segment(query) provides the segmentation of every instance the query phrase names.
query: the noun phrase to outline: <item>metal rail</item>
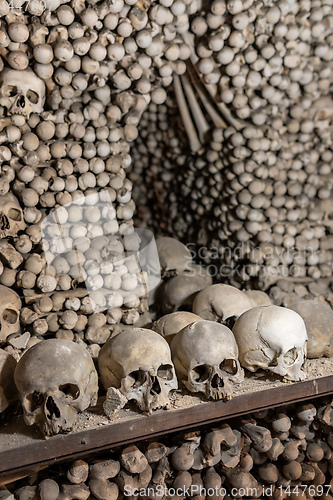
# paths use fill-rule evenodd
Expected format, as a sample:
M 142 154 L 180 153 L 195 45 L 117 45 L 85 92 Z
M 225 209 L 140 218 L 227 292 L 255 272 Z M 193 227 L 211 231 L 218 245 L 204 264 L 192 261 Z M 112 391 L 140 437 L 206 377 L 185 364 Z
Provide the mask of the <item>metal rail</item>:
M 200 426 L 250 413 L 256 411 L 325 396 L 333 393 L 333 374 L 326 377 L 292 384 L 237 396 L 227 402 L 218 401 L 201 404 L 189 408 L 169 411 L 160 411 L 149 416 L 141 415 L 137 418 L 117 423 L 117 421 L 98 428 L 62 435 L 58 435 L 46 440 L 35 440 L 28 444 L 0 452 L 0 484 L 8 482 L 13 478 L 22 477 L 43 468 L 49 464 L 84 457 L 105 450 L 109 450 L 118 446 L 154 437 L 162 436 L 172 432 Z

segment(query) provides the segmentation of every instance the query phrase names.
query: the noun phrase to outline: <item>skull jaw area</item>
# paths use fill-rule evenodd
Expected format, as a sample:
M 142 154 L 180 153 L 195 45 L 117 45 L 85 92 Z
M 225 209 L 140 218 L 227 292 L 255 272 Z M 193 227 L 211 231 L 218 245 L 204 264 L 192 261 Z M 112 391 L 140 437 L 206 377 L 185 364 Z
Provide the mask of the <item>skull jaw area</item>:
M 33 411 L 29 411 L 30 402 L 26 399 L 23 404 L 24 416 L 24 421 L 28 426 L 37 425 L 45 438 L 46 439 L 61 432 L 62 433 L 66 433 L 72 430 L 74 423 L 75 423 L 78 411 L 77 409 L 61 401 L 52 394 L 46 394 L 42 395 L 43 401 L 41 405 Z
M 248 371 L 255 372 L 260 368 L 280 376 L 289 381 L 297 381 L 306 379 L 306 375 L 301 368 L 306 356 L 306 346 L 305 346 L 297 352 L 297 356 L 292 360 L 286 353 L 277 353 L 272 349 L 268 348 L 249 351 L 243 356 L 243 365 Z
M 233 384 L 231 380 L 223 373 L 219 370 L 214 367 L 207 366 L 208 376 L 205 381 L 200 381 L 196 380 L 197 374 L 191 369 L 188 374 L 188 379 L 183 381 L 184 386 L 191 392 L 199 392 L 204 394 L 207 398 L 215 400 L 229 400 L 232 398 L 233 388 Z
M 306 345 L 304 348 L 298 351 L 296 359 L 291 363 L 287 363 L 291 359 L 283 353 L 276 359 L 277 366 L 269 366 L 268 369 L 273 373 L 281 375 L 285 379 L 289 381 L 301 381 L 307 378 L 306 374 L 301 368 L 306 356 Z
M 146 372 L 140 371 L 138 380 L 133 385 L 133 380 L 131 376 L 124 377 L 121 382 L 120 390 L 125 397 L 129 400 L 134 400 L 141 410 L 146 413 L 150 413 L 155 410 L 165 408 L 169 405 L 169 392 L 173 389 L 177 389 L 177 383 L 175 383 L 176 377 L 174 376 L 170 383 L 166 382 L 157 375 Z

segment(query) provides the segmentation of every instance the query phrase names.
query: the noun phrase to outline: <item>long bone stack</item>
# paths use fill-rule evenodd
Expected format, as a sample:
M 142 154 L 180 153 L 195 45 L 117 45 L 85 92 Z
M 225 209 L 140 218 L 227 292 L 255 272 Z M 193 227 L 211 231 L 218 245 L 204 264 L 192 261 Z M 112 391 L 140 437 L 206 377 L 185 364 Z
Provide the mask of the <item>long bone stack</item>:
M 330 494 L 324 494 L 332 488 L 332 408 L 329 400 L 320 399 L 314 404 L 304 403 L 258 412 L 246 418 L 236 419 L 203 429 L 186 431 L 159 440 L 130 445 L 105 455 L 52 467 L 52 479 L 49 468 L 27 479 L 20 480 L 8 485 L 8 491 L 0 491 L 0 498 L 20 500 L 31 498 L 38 500 L 64 500 L 70 498 L 89 499 L 90 495 L 100 500 L 113 500 L 124 494 L 129 495 L 139 490 L 144 497 L 157 498 L 163 494 L 173 496 L 176 489 L 179 498 L 205 497 L 220 498 L 260 498 L 264 493 L 273 500 L 292 498 L 330 498 Z
M 263 287 L 268 288 L 281 276 L 315 280 L 329 276 L 331 272 L 332 250 L 331 198 L 332 194 L 332 102 L 330 96 L 332 81 L 332 4 L 325 1 L 234 2 L 216 0 L 193 15 L 186 39 L 191 49 L 191 60 L 184 75 L 175 79 L 174 91 L 178 110 L 151 104 L 142 121 L 143 128 L 133 150 L 133 180 L 143 169 L 150 184 L 144 190 L 159 218 L 158 224 L 165 232 L 199 244 L 202 248 L 200 257 L 207 262 L 218 260 L 229 267 L 236 281 L 242 282 L 256 278 Z M 174 131 L 179 123 L 182 116 L 184 133 L 182 138 Z M 223 127 L 212 111 L 211 107 L 225 123 Z M 190 147 L 193 155 L 187 155 Z

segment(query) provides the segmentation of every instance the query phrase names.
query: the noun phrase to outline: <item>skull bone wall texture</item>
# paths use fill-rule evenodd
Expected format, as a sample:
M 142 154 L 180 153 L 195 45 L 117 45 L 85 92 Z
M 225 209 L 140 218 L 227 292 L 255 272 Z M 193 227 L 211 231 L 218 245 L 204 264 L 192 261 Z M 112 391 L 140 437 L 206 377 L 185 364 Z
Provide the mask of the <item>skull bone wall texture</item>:
M 332 271 L 332 118 L 332 49 L 330 43 L 332 36 L 332 7 L 331 2 L 283 1 L 213 2 L 190 18 L 190 32 L 195 35 L 192 44 L 192 60 L 199 59 L 194 68 L 210 98 L 226 123 L 224 127 L 218 126 L 206 112 L 200 94 L 197 100 L 210 127 L 201 140 L 202 148 L 189 154 L 187 135 L 181 124 L 179 108 L 185 105 L 178 100 L 168 101 L 168 106 L 151 103 L 141 122 L 140 134 L 132 150 L 134 183 L 142 175 L 148 180 L 146 186 L 134 185 L 134 192 L 139 191 L 137 197 L 152 205 L 157 227 L 192 244 L 195 253 L 203 262 L 216 264 L 215 273 L 221 278 L 240 283 L 255 281 L 267 290 L 279 277 L 316 280 L 330 276 Z M 191 77 L 193 70 L 188 67 L 183 78 L 183 93 L 186 99 L 186 82 L 190 81 L 195 92 L 197 84 Z M 194 119 L 195 106 L 187 99 L 194 128 L 200 134 L 200 123 Z M 150 222 L 139 202 L 138 213 L 149 227 Z
M 15 4 L 4 2 L 1 8 L 1 89 L 0 93 L 1 145 L 0 194 L 13 193 L 19 201 L 27 228 L 8 242 L 12 246 L 0 251 L 4 269 L 0 277 L 1 284 L 16 289 L 24 299 L 21 319 L 25 328 L 35 334 L 57 333 L 59 337 L 81 339 L 89 328 L 88 342 L 100 344 L 106 340 L 111 325 L 120 321 L 134 323 L 147 308 L 146 300 L 132 300 L 129 307 L 122 309 L 116 295 L 109 314 L 95 313 L 88 298 L 76 291 L 81 278 L 62 273 L 65 264 L 61 260 L 56 270 L 37 259 L 41 249 L 40 223 L 52 210 L 78 201 L 78 197 L 107 189 L 114 205 L 121 235 L 132 231 L 135 208 L 132 196 L 132 184 L 126 174 L 133 158 L 132 178 L 138 193 L 139 211 L 148 226 L 201 246 L 199 257 L 209 263 L 215 258 L 227 266 L 215 273 L 225 278 L 232 270 L 236 282 L 258 277 L 266 288 L 277 277 L 268 275 L 266 270 L 315 279 L 330 276 L 332 259 L 331 188 L 331 123 L 330 102 L 332 51 L 330 44 L 332 34 L 331 4 L 324 1 L 314 5 L 307 1 L 251 2 L 212 2 L 208 10 L 198 1 L 167 7 L 157 2 L 133 5 L 130 0 L 91 4 L 87 2 L 49 0 Z M 188 137 L 179 134 L 181 101 L 174 98 L 171 86 L 174 74 L 183 76 L 182 85 L 189 82 L 190 58 L 220 117 L 217 121 L 211 113 L 206 116 L 208 132 L 199 136 L 203 147 L 190 154 Z M 33 295 L 35 291 L 52 294 L 56 290 L 66 292 L 55 299 L 56 305 Z M 81 219 L 78 208 L 72 215 L 75 225 Z M 205 115 L 202 93 L 198 103 Z M 89 272 L 94 276 L 94 265 L 89 262 Z M 99 259 L 97 249 L 89 260 Z M 150 200 L 155 210 L 149 212 L 147 205 Z M 102 337 L 96 334 L 96 327 L 102 329 Z
M 130 146 L 137 136 L 141 116 L 150 101 L 161 103 L 166 99 L 165 89 L 172 81 L 172 72 L 159 70 L 170 63 L 164 52 L 176 43 L 177 32 L 188 25 L 187 6 L 181 19 L 161 5 L 147 2 L 138 4 L 122 1 L 93 3 L 74 0 L 70 2 L 37 1 L 24 3 L 4 1 L 1 5 L 0 109 L 1 135 L 0 157 L 1 165 L 0 181 L 1 235 L 7 246 L 0 250 L 3 266 L 0 283 L 18 292 L 22 299 L 21 322 L 24 329 L 34 335 L 49 336 L 93 343 L 92 355 L 97 356 L 98 346 L 106 341 L 114 324 L 121 322 L 134 324 L 147 309 L 146 297 L 131 294 L 137 283 L 138 272 L 133 263 L 121 262 L 122 252 L 128 250 L 123 240 L 127 238 L 132 251 L 133 217 L 135 206 L 131 196 L 132 185 L 126 173 L 131 162 Z M 71 255 L 61 255 L 50 265 L 42 251 L 52 252 L 57 234 L 47 234 L 47 246 L 42 238 L 41 223 L 49 215 L 55 218 L 64 239 L 68 236 L 77 244 Z M 110 273 L 106 266 L 103 275 L 99 264 L 111 254 L 119 257 L 109 284 L 111 294 L 103 312 L 96 311 L 94 301 L 84 293 L 84 280 L 90 279 L 92 289 L 106 285 L 105 276 Z M 111 205 L 104 221 L 96 206 L 96 196 L 102 192 L 106 193 Z M 114 237 L 109 254 L 103 247 L 103 231 Z M 118 290 L 125 281 L 128 294 L 126 307 Z M 95 242 L 85 255 L 86 237 Z M 26 338 L 17 348 L 22 349 L 33 344 Z M 68 221 L 73 234 L 65 234 L 65 225 Z M 88 206 L 82 208 L 83 198 Z

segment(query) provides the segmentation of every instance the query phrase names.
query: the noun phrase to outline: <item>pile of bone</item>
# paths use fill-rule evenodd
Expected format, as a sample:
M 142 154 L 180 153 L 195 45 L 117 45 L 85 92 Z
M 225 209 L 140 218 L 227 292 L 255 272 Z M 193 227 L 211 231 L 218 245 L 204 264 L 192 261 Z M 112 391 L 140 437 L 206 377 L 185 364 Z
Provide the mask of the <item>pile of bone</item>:
M 202 277 L 184 272 L 166 280 L 162 285 L 164 312 L 168 312 L 152 324 L 151 328 L 140 328 L 129 325 L 121 327 L 107 339 L 102 347 L 96 343 L 87 347 L 79 335 L 74 343 L 64 338 L 42 340 L 34 338 L 29 340 L 30 346 L 20 351 L 17 357 L 23 353 L 17 364 L 9 349 L 0 350 L 0 410 L 10 414 L 11 404 L 20 399 L 23 409 L 24 420 L 27 425 L 37 424 L 43 434 L 47 436 L 70 430 L 75 426 L 78 413 L 96 404 L 98 395 L 97 374 L 92 358 L 98 363 L 99 374 L 106 393 L 103 412 L 112 419 L 129 401 L 134 401 L 145 414 L 172 405 L 175 390 L 180 389 L 211 400 L 230 400 L 249 373 L 257 372 L 261 379 L 291 381 L 305 380 L 307 376 L 306 358 L 332 357 L 333 312 L 329 304 L 322 300 L 305 300 L 292 303 L 289 308 L 272 305 L 266 293 L 258 291 L 243 291 L 226 284 L 209 284 Z M 162 237 L 157 243 L 162 245 L 165 254 L 161 253 L 164 273 L 176 272 L 169 253 L 174 240 Z M 183 265 L 188 257 L 183 246 L 177 241 L 179 253 L 183 252 Z M 183 305 L 190 306 L 192 312 L 178 309 Z M 103 331 L 96 327 L 97 336 L 103 337 Z M 181 303 L 175 301 L 174 297 L 184 299 Z M 96 322 L 100 316 L 92 315 Z M 173 262 L 179 265 L 180 258 Z M 192 265 L 195 272 L 199 269 Z
M 78 226 L 83 217 L 88 225 L 95 225 L 99 217 L 96 207 L 90 208 L 90 215 L 80 209 L 90 195 L 93 199 L 103 190 L 108 191 L 111 205 L 105 230 L 76 227 L 75 239 L 88 236 L 91 240 L 105 234 L 114 234 L 112 245 L 120 247 L 122 238 L 133 233 L 134 202 L 131 198 L 132 185 L 125 175 L 131 162 L 130 143 L 137 137 L 140 118 L 149 101 L 160 104 L 166 100 L 165 88 L 172 82 L 173 72 L 182 72 L 189 52 L 180 34 L 188 27 L 189 15 L 197 10 L 196 2 L 135 3 L 131 0 L 119 0 L 93 5 L 80 1 L 62 3 L 58 0 L 47 2 L 36 0 L 34 4 L 17 1 L 10 5 L 6 0 L 1 6 L 0 50 L 0 157 L 1 255 L 0 284 L 17 291 L 23 300 L 24 311 L 22 322 L 33 334 L 43 335 L 64 325 L 66 339 L 82 332 L 83 319 L 75 316 L 79 312 L 88 316 L 96 311 L 96 307 L 78 293 L 73 305 L 74 294 L 64 300 L 62 294 L 53 307 L 48 295 L 39 309 L 40 298 L 32 299 L 35 293 L 56 295 L 57 290 L 66 293 L 76 289 L 86 274 L 92 288 L 105 287 L 103 272 L 96 272 L 97 263 L 87 257 L 83 262 L 72 255 L 66 263 L 59 257 L 52 267 L 41 255 L 42 234 L 39 226 L 45 217 L 63 206 L 70 212 L 66 221 Z M 111 313 L 98 322 L 103 326 L 112 315 L 111 323 L 134 323 L 147 307 L 144 301 L 128 300 L 123 308 L 120 296 L 116 291 L 106 306 Z M 122 277 L 128 272 L 123 269 L 113 273 L 112 291 L 123 285 L 127 291 L 136 287 L 137 274 L 131 272 L 129 282 Z M 58 324 L 54 312 L 59 312 L 59 302 L 64 316 Z M 66 217 L 64 210 L 58 218 L 60 225 Z M 99 250 L 93 247 L 94 259 Z M 45 320 L 48 313 L 52 314 L 50 321 Z M 77 265 L 81 272 L 74 273 Z
M 188 241 L 195 241 L 207 248 L 206 262 L 211 262 L 218 251 L 224 262 L 223 246 L 233 249 L 238 243 L 248 246 L 240 274 L 236 255 L 232 256 L 231 269 L 237 281 L 242 282 L 258 278 L 265 289 L 275 281 L 277 268 L 280 276 L 310 277 L 317 280 L 331 275 L 332 249 L 332 168 L 332 119 L 330 93 L 333 53 L 328 42 L 332 36 L 332 7 L 330 2 L 286 1 L 260 3 L 251 1 L 212 2 L 209 13 L 203 10 L 191 19 L 190 31 L 196 36 L 192 47 L 198 58 L 196 69 L 211 96 L 215 98 L 216 110 L 228 106 L 229 115 L 223 116 L 227 125 L 225 130 L 212 126 L 202 140 L 202 154 L 186 155 L 185 140 L 174 136 L 179 116 L 165 107 L 152 104 L 143 116 L 144 125 L 133 149 L 133 179 L 137 179 L 143 170 L 150 187 L 142 188 L 142 203 L 150 203 L 158 225 L 165 232 Z M 196 104 L 188 98 L 188 107 L 191 114 L 198 113 L 198 106 L 205 113 L 201 95 Z M 133 195 L 140 206 L 140 195 L 136 198 L 137 186 Z M 264 247 L 268 241 L 274 253 Z M 179 110 L 184 105 L 178 101 Z
M 265 493 L 275 500 L 291 498 L 331 498 L 325 491 L 332 487 L 333 466 L 332 459 L 332 408 L 328 401 L 320 400 L 314 404 L 300 404 L 257 412 L 245 418 L 231 420 L 228 424 L 218 424 L 213 428 L 183 432 L 160 441 L 128 446 L 106 457 L 98 457 L 86 461 L 78 460 L 68 465 L 58 466 L 57 470 L 44 470 L 30 478 L 7 485 L 7 489 L 0 491 L 0 498 L 4 500 L 22 500 L 28 498 L 39 500 L 62 500 L 73 498 L 84 500 L 92 497 L 101 500 L 114 500 L 121 494 L 133 497 L 140 491 L 142 496 L 154 499 L 164 494 L 168 496 L 204 498 L 242 497 L 259 498 Z

